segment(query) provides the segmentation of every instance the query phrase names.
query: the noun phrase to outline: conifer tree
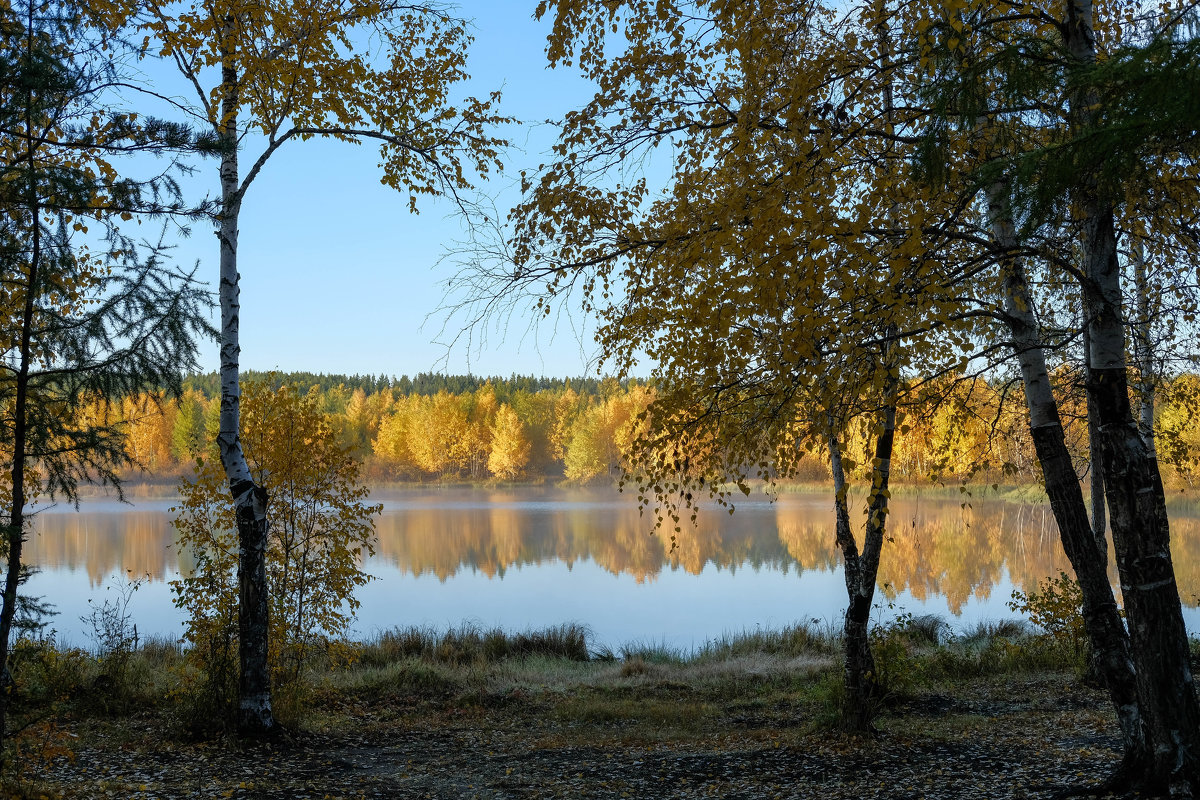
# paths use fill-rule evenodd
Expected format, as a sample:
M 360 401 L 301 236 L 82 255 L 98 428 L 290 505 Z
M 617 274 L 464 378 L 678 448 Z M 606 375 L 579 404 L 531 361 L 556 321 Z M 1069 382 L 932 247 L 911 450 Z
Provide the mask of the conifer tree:
M 3 288 L 0 373 L 0 445 L 6 460 L 3 554 L 6 567 L 0 623 L 0 745 L 5 734 L 12 682 L 7 661 L 21 575 L 27 504 L 40 497 L 75 499 L 80 481 L 94 481 L 121 489 L 117 467 L 130 462 L 120 407 L 121 398 L 152 390 L 179 393 L 183 374 L 195 368 L 194 337 L 207 331 L 207 297 L 188 274 L 173 270 L 156 249 L 140 247 L 119 232 L 117 224 L 137 214 L 188 213 L 180 204 L 163 203 L 163 180 L 142 184 L 120 176 L 109 161 L 115 151 L 179 152 L 201 144 L 181 126 L 101 109 L 103 86 L 113 78 L 111 56 L 104 50 L 120 45 L 92 25 L 82 4 L 32 0 L 0 6 L 0 178 L 0 272 Z

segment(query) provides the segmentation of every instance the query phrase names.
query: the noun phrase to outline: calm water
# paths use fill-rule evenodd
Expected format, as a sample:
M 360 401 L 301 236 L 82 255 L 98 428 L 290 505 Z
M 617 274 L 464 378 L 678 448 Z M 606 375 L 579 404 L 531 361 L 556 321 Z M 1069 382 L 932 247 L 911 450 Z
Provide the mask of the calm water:
M 430 625 L 441 628 L 466 621 L 518 630 L 575 621 L 590 625 L 598 643 L 659 642 L 690 648 L 724 633 L 810 620 L 836 625 L 846 601 L 828 496 L 787 494 L 773 503 L 761 496 L 742 499 L 733 515 L 707 508 L 672 541 L 651 533 L 633 498 L 613 492 L 542 489 L 503 491 L 455 489 L 378 492 L 373 498 L 385 506 L 377 525 L 379 550 L 366 569 L 377 578 L 360 591 L 361 607 L 355 630 L 360 636 L 395 626 Z M 1047 506 L 975 499 L 969 507 L 945 499 L 901 498 L 893 501 L 891 541 L 886 544 L 880 572 L 880 614 L 883 619 L 902 611 L 939 613 L 958 627 L 1013 616 L 1005 605 L 1014 587 L 1028 589 L 1067 566 Z M 81 616 L 119 589 L 123 575 L 148 576 L 129 605 L 140 634 L 180 634 L 183 625 L 167 583 L 189 565 L 174 546 L 169 500 L 135 500 L 131 507 L 112 500 L 90 500 L 77 513 L 68 507 L 50 508 L 37 517 L 26 553 L 41 569 L 25 591 L 54 603 L 60 613 L 51 623 L 69 642 L 90 645 Z M 1200 614 L 1195 607 L 1200 589 L 1200 514 L 1184 511 L 1173 516 L 1174 555 L 1189 628 L 1200 631 Z

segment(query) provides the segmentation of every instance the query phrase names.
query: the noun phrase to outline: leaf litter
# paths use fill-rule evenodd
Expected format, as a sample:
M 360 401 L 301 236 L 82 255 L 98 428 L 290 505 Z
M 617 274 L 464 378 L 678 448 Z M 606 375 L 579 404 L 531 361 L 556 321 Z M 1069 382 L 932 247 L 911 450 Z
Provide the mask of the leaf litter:
M 1095 786 L 1120 759 L 1116 726 L 1103 694 L 1054 675 L 1019 681 L 977 681 L 892 703 L 879 717 L 877 735 L 853 738 L 817 723 L 811 702 L 729 703 L 698 722 L 685 712 L 698 699 L 672 685 L 682 725 L 661 716 L 664 693 L 654 694 L 657 710 L 652 722 L 637 719 L 578 720 L 561 711 L 573 698 L 573 691 L 527 696 L 521 703 L 399 697 L 380 702 L 312 710 L 309 730 L 294 731 L 272 744 L 244 745 L 234 740 L 189 742 L 179 736 L 168 716 L 148 713 L 135 720 L 92 720 L 80 723 L 83 745 L 72 759 L 57 759 L 42 784 L 65 798 L 251 798 L 293 800 L 312 798 L 745 798 L 888 798 L 892 800 L 956 800 L 960 798 L 1053 798 L 1063 789 Z

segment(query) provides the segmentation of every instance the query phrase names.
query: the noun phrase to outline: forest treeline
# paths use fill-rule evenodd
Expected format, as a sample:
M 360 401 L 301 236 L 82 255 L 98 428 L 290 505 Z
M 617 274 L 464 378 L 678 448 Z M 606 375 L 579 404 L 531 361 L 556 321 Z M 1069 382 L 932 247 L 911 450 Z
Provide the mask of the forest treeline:
M 303 373 L 250 373 L 249 380 L 290 385 L 317 398 L 320 410 L 329 417 L 339 443 L 362 462 L 369 481 L 563 481 L 580 485 L 615 482 L 630 465 L 630 454 L 656 394 L 652 383 L 593 378 L 443 376 L 426 373 L 408 377 L 326 375 Z M 1037 483 L 1041 476 L 1024 416 L 1023 398 L 1006 385 L 952 377 L 921 387 L 902 411 L 905 436 L 898 438 L 891 466 L 899 480 L 910 483 L 974 480 L 1010 483 Z M 173 479 L 189 471 L 197 459 L 214 455 L 219 419 L 219 384 L 215 374 L 191 376 L 180 399 L 166 401 L 147 395 L 127 397 L 104 413 L 117 414 L 127 428 L 129 456 L 141 467 L 128 478 Z M 1200 414 L 1200 376 L 1186 373 L 1163 382 L 1156 412 L 1156 436 L 1169 481 L 1178 488 L 1194 487 L 1200 477 L 1200 430 L 1192 423 Z M 1090 463 L 1083 397 L 1065 406 L 1068 435 L 1081 477 Z M 870 422 L 865 419 L 847 437 L 844 460 L 861 477 L 869 473 Z M 805 449 L 804 466 L 793 478 L 828 482 L 829 458 L 820 443 L 799 441 L 794 446 Z M 1059 378 L 1066 384 L 1074 379 L 1066 370 Z

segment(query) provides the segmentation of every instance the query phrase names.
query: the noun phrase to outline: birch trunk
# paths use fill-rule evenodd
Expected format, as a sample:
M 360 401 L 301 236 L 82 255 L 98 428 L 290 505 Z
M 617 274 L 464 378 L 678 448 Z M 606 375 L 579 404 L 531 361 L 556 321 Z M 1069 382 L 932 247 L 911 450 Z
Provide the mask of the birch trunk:
M 862 551 L 858 551 L 851 528 L 847 503 L 847 488 L 837 440 L 831 423 L 829 438 L 831 465 L 835 484 L 836 538 L 843 554 L 848 603 L 844 621 L 844 679 L 845 697 L 842 716 L 842 726 L 851 731 L 871 731 L 879 687 L 875 664 L 869 643 L 869 623 L 888 511 L 890 468 L 894 438 L 899 370 L 895 343 L 886 343 L 876 368 L 885 370 L 883 392 L 884 402 L 872 471 L 872 485 L 868 503 L 868 517 Z M 877 22 L 880 58 L 885 67 L 890 63 L 890 40 L 886 11 Z M 893 96 L 890 78 L 882 86 L 883 100 L 888 126 L 892 124 Z M 894 221 L 895 205 L 889 210 L 889 221 Z M 887 331 L 890 337 L 896 332 L 890 326 Z
M 1003 300 L 1014 351 L 1020 366 L 1030 421 L 1030 431 L 1064 549 L 1082 589 L 1084 622 L 1095 659 L 1117 713 L 1124 751 L 1122 773 L 1139 770 L 1149 759 L 1138 700 L 1135 665 L 1130 653 L 1129 642 L 1108 577 L 1106 549 L 1098 543 L 1104 536 L 1093 531 L 1088 512 L 1066 442 L 1043 351 L 1039 325 L 1033 309 L 1033 299 L 1022 263 L 1013 257 L 1002 262 Z M 1003 250 L 1015 249 L 1019 243 L 1009 208 L 1007 183 L 1002 181 L 988 187 L 989 214 L 993 236 Z
M 862 560 L 851 527 L 848 508 L 847 489 L 839 444 L 835 434 L 831 432 L 828 441 L 835 492 L 836 540 L 842 552 L 848 601 L 843 630 L 844 646 L 844 686 L 845 694 L 842 711 L 842 725 L 851 732 L 871 730 L 877 692 L 876 670 L 869 640 L 869 617 L 871 602 L 870 594 L 861 602 Z
M 1132 326 L 1134 359 L 1138 372 L 1137 386 L 1139 405 L 1139 430 L 1151 455 L 1157 459 L 1154 431 L 1154 425 L 1157 385 L 1157 372 L 1155 368 L 1151 335 L 1151 315 L 1150 288 L 1147 275 L 1143 241 L 1134 234 L 1130 249 L 1134 268 L 1134 287 L 1137 316 Z
M 1193 687 L 1186 634 L 1170 551 L 1170 533 L 1163 489 L 1156 459 L 1143 439 L 1133 417 L 1129 399 L 1119 278 L 1111 209 L 1098 202 L 1088 202 L 1089 237 L 1097 244 L 1085 254 L 1086 291 L 1095 293 L 1099 311 L 1091 322 L 1091 381 L 1088 390 L 1098 407 L 1101 454 L 1114 547 L 1138 678 L 1138 693 L 1153 761 L 1146 774 L 1152 790 L 1197 783 L 1200 773 L 1200 718 Z
M 239 329 L 240 293 L 237 263 L 238 225 L 242 196 L 238 166 L 238 129 L 239 79 L 234 44 L 236 19 L 231 15 L 224 20 L 221 45 L 222 95 L 219 134 L 224 145 L 220 168 L 222 207 L 218 236 L 220 243 L 220 272 L 219 295 L 221 314 L 220 365 L 221 395 L 218 447 L 234 505 L 239 547 L 239 693 L 238 726 L 242 735 L 261 736 L 275 729 L 271 703 L 268 655 L 269 609 L 265 562 L 268 528 L 266 490 L 254 483 L 240 443 Z
M 1092 177 L 1082 176 L 1074 194 L 1082 221 L 1084 306 L 1090 310 L 1089 392 L 1098 407 L 1101 454 L 1113 540 L 1137 676 L 1138 696 L 1151 758 L 1140 782 L 1149 790 L 1189 796 L 1200 788 L 1200 707 L 1196 702 L 1186 634 L 1170 551 L 1170 534 L 1164 494 L 1156 458 L 1142 437 L 1132 413 L 1129 397 L 1121 281 L 1113 207 Z M 1078 64 L 1089 65 L 1097 61 L 1091 0 L 1068 0 L 1064 33 L 1069 54 Z M 1100 99 L 1094 92 L 1076 92 L 1069 98 L 1072 126 L 1088 127 Z
M 1107 522 L 1103 470 L 1099 428 L 1099 410 L 1095 399 L 1089 393 L 1086 400 L 1089 452 L 1090 461 L 1088 474 L 1091 509 L 1091 524 L 1095 541 L 1103 559 L 1107 561 Z M 1085 384 L 1090 383 L 1091 377 L 1086 355 L 1090 350 L 1090 338 L 1086 313 L 1083 323 L 1084 370 Z
M 831 423 L 828 442 L 835 489 L 836 539 L 843 555 L 848 604 L 844 620 L 844 680 L 845 696 L 842 713 L 842 726 L 851 731 L 870 731 L 875 713 L 879 689 L 875 664 L 869 643 L 869 624 L 888 512 L 891 457 L 894 443 L 898 373 L 894 358 L 885 357 L 885 405 L 882 412 L 881 429 L 877 437 L 872 472 L 872 485 L 868 503 L 868 518 L 861 554 L 852 533 L 848 508 L 847 489 L 839 445 Z

